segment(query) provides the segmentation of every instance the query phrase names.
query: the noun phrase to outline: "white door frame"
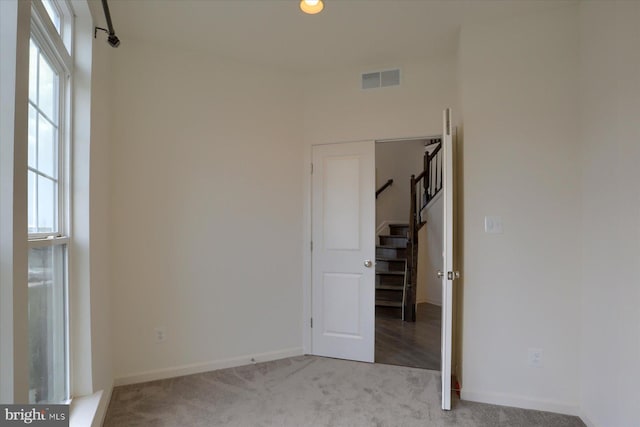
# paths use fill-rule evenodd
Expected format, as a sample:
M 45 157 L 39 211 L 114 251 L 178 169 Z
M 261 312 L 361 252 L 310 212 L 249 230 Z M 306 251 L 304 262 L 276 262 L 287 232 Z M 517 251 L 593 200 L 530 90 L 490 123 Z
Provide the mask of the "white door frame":
M 443 113 L 442 161 L 443 175 L 443 186 L 442 191 L 444 199 L 443 204 L 443 245 L 442 286 L 442 309 L 441 362 L 441 378 L 442 410 L 451 410 L 451 400 L 452 386 L 451 382 L 452 370 L 453 322 L 453 290 L 454 282 L 459 276 L 459 272 L 455 270 L 453 245 L 455 244 L 453 233 L 455 224 L 454 203 L 455 193 L 454 172 L 453 168 L 454 161 L 453 152 L 454 134 L 451 121 L 451 110 L 447 108 Z
M 312 276 L 312 256 L 311 247 L 312 215 L 311 206 L 312 194 L 311 190 L 312 180 L 311 170 L 312 158 L 312 147 L 315 145 L 326 145 L 322 143 L 315 143 L 305 145 L 303 176 L 304 194 L 303 219 L 303 267 L 302 271 L 303 275 L 303 287 L 302 291 L 303 303 L 303 320 L 302 324 L 303 330 L 303 354 L 312 354 L 311 314 L 312 314 L 311 296 Z M 379 142 L 398 141 L 416 139 L 425 139 L 430 137 L 427 136 L 423 137 L 415 137 L 384 139 L 375 139 L 374 142 Z M 442 402 L 442 408 L 447 410 L 450 406 L 450 397 Z M 334 142 L 331 144 L 338 144 L 352 142 L 357 142 L 370 141 L 370 139 Z M 452 341 L 446 346 L 451 347 Z M 451 351 L 449 348 L 447 352 L 451 355 Z M 453 334 L 450 339 L 453 340 Z

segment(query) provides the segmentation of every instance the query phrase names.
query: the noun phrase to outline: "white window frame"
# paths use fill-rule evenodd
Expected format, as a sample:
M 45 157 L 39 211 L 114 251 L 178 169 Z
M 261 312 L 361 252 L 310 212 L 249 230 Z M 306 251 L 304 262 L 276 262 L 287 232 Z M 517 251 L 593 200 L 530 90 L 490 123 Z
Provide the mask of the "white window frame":
M 52 245 L 58 239 L 68 239 L 70 229 L 70 202 L 69 198 L 70 190 L 70 171 L 71 123 L 71 98 L 73 58 L 69 52 L 72 48 L 71 44 L 65 44 L 40 0 L 32 0 L 32 9 L 31 37 L 35 40 L 38 46 L 45 54 L 53 66 L 59 73 L 58 137 L 58 192 L 57 231 L 49 233 L 29 233 L 29 240 L 47 239 Z M 60 12 L 61 28 L 62 33 L 73 33 L 73 18 L 71 6 L 65 1 L 51 0 L 52 4 L 56 6 L 59 12 L 63 9 L 61 5 L 65 5 L 66 13 Z
M 31 19 L 31 37 L 59 75 L 57 147 L 57 231 L 48 233 L 28 233 L 28 248 L 66 246 L 65 285 L 65 337 L 66 372 L 65 387 L 67 394 L 65 403 L 69 402 L 73 393 L 71 389 L 71 341 L 69 324 L 70 298 L 69 274 L 71 261 L 70 252 L 71 211 L 71 178 L 70 173 L 71 169 L 70 152 L 71 154 L 72 107 L 71 103 L 73 82 L 73 40 L 75 15 L 70 3 L 66 0 L 50 0 L 51 5 L 56 9 L 60 19 L 60 32 L 55 26 L 41 0 L 32 0 Z

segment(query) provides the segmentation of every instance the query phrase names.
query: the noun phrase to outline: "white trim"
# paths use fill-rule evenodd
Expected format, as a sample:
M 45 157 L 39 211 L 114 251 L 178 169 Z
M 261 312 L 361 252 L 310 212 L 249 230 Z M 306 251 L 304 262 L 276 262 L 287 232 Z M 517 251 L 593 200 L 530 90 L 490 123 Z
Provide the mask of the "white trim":
M 176 377 L 229 368 L 247 365 L 253 363 L 263 362 L 304 355 L 302 347 L 286 349 L 270 352 L 238 356 L 233 358 L 203 362 L 160 369 L 128 374 L 115 378 L 114 385 L 117 386 L 133 384 Z
M 448 107 L 443 113 L 443 130 L 441 163 L 442 171 L 443 215 L 443 272 L 450 274 L 454 271 L 453 254 L 453 198 L 454 194 L 453 179 L 453 147 L 451 127 L 451 111 Z M 441 360 L 442 410 L 451 410 L 451 386 L 453 339 L 453 278 L 448 278 L 445 274 L 442 278 L 442 305 Z
M 545 399 L 539 399 L 516 395 L 503 393 L 498 393 L 470 390 L 463 388 L 461 391 L 461 399 L 469 401 L 492 404 L 497 405 L 550 412 L 575 416 L 581 416 L 580 407 L 576 404 Z
M 433 305 L 435 305 L 440 307 L 442 306 L 442 302 L 433 300 L 427 298 L 427 299 L 416 301 L 417 304 L 426 303 Z
M 376 139 L 375 142 L 378 143 L 401 142 L 424 141 L 442 137 L 442 135 L 434 135 L 432 136 L 418 136 L 399 138 L 394 138 Z
M 69 427 L 82 427 L 91 426 L 98 410 L 103 393 L 102 390 L 91 395 L 74 398 L 72 399 L 69 410 Z
M 40 1 L 32 1 L 32 8 L 33 12 L 32 31 L 39 42 L 44 45 L 40 48 L 51 56 L 51 60 L 57 61 L 62 67 L 64 71 L 60 74 L 70 74 L 73 67 L 73 60 L 59 33 L 57 31 L 44 7 Z M 63 20 L 69 20 L 61 13 L 61 25 L 65 25 Z
M 311 189 L 312 173 L 309 172 L 309 165 L 312 164 L 312 145 L 305 146 L 303 180 L 304 184 L 303 213 L 303 225 L 302 236 L 303 240 L 302 279 L 302 307 L 303 311 L 302 328 L 302 336 L 303 350 L 304 354 L 312 354 L 311 329 L 310 319 L 312 315 L 311 304 L 311 276 L 312 278 L 311 263 L 312 254 L 311 247 L 311 238 L 312 226 L 311 219 L 312 198 Z
M 91 426 L 94 427 L 103 427 L 104 422 L 111 399 L 112 395 L 113 387 L 112 383 L 106 390 L 102 390 L 97 393 L 102 393 L 100 401 L 95 414 L 93 418 Z M 69 427 L 74 427 L 73 425 Z
M 27 221 L 27 174 L 19 172 L 27 167 L 27 144 L 23 143 L 28 139 L 28 111 L 29 37 L 31 6 L 29 1 L 0 1 L 0 96 L 3 105 L 0 109 L 0 361 L 0 402 L 23 402 L 28 400 L 28 338 L 26 333 L 27 317 Z
M 48 247 L 60 245 L 64 245 L 69 243 L 69 237 L 59 237 L 54 237 L 28 240 L 28 248 L 35 248 Z
M 86 426 L 97 427 L 102 426 L 111 398 L 113 388 L 111 387 L 106 390 L 101 390 L 91 395 L 78 397 L 72 399 L 70 406 L 69 423 L 69 427 L 88 427 Z

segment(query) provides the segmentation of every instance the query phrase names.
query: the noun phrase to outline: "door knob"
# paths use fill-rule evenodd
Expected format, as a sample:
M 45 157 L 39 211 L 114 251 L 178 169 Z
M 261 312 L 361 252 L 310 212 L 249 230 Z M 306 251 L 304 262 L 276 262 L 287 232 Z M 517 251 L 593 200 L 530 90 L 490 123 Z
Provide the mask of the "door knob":
M 371 260 L 365 260 L 364 262 L 364 266 L 368 268 L 372 267 L 373 264 Z
M 437 275 L 439 279 L 440 278 L 444 277 L 444 273 L 441 271 L 437 271 Z

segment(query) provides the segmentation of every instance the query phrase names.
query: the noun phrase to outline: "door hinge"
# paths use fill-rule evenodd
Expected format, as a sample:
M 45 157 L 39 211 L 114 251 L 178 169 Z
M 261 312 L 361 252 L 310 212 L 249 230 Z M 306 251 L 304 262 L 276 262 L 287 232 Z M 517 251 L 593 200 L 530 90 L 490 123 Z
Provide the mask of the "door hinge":
M 451 135 L 451 124 L 450 119 L 451 121 L 450 115 L 450 111 L 451 110 L 447 109 L 446 116 L 446 129 L 447 135 Z
M 313 328 L 313 318 L 310 318 L 310 327 Z
M 460 278 L 460 274 L 459 271 L 451 271 L 447 272 L 447 279 L 451 281 L 455 280 Z
M 313 241 L 311 241 L 310 244 L 310 250 L 313 251 Z
M 314 170 L 313 166 L 313 163 L 311 163 L 311 174 L 313 174 L 313 168 Z

